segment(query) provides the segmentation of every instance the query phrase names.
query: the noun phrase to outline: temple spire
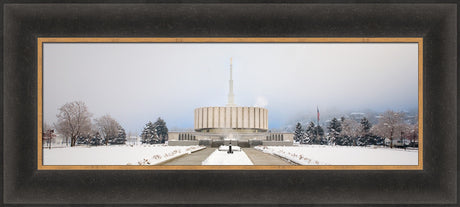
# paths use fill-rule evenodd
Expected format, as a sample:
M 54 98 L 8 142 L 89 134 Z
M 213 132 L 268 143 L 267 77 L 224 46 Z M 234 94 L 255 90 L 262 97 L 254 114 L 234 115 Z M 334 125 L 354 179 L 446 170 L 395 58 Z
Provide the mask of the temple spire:
M 232 58 L 230 58 L 230 73 L 229 88 L 228 101 L 227 106 L 236 106 L 236 104 L 234 102 L 233 84 L 232 73 Z

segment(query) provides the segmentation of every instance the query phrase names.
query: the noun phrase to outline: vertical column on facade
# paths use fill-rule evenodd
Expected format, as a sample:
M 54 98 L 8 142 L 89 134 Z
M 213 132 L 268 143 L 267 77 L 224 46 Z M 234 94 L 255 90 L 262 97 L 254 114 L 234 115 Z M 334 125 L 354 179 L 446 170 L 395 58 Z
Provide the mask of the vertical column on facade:
M 219 108 L 217 107 L 213 107 L 213 122 L 215 123 L 212 125 L 216 128 L 220 127 L 219 126 Z
M 266 117 L 265 122 L 265 127 L 268 131 L 268 111 L 266 108 L 265 113 L 266 114 L 265 117 Z
M 198 120 L 198 109 L 195 109 L 194 112 L 194 129 L 197 129 L 198 127 L 197 118 Z
M 259 108 L 255 108 L 255 128 L 260 128 L 260 110 Z
M 225 107 L 225 128 L 231 128 L 231 107 Z
M 212 107 L 208 107 L 208 118 L 207 116 L 208 122 L 208 128 L 212 128 L 214 127 L 213 124 L 214 123 L 213 120 L 213 112 L 214 112 Z
M 249 108 L 247 107 L 243 107 L 243 128 L 249 128 Z
M 249 110 L 249 128 L 253 128 L 255 127 L 254 114 L 254 107 L 250 107 Z
M 208 111 L 207 109 L 209 108 L 206 107 L 204 108 L 203 109 L 203 128 L 209 128 L 208 125 L 208 116 L 207 111 Z
M 225 107 L 219 107 L 219 123 L 220 121 L 219 126 L 221 128 L 225 128 Z
M 266 112 L 265 114 L 266 109 L 261 109 L 261 113 L 263 113 L 263 119 L 261 120 L 262 124 L 262 128 L 265 129 L 266 129 L 265 124 L 266 116 Z
M 198 128 L 202 129 L 203 127 L 203 115 L 202 117 L 203 113 L 203 108 L 199 108 L 198 115 L 199 119 L 198 117 Z
M 238 118 L 237 124 L 237 128 L 243 128 L 243 111 L 242 107 L 237 107 L 237 120 Z
M 231 107 L 231 128 L 237 128 L 237 107 Z
M 266 109 L 261 108 L 260 111 L 260 127 L 261 129 L 265 129 L 264 122 L 265 124 L 265 114 L 264 110 Z

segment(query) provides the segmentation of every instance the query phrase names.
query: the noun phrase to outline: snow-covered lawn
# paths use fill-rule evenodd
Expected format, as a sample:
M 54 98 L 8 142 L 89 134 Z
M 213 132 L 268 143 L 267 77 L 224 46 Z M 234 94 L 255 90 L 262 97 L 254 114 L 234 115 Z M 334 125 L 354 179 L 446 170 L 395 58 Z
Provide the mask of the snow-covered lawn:
M 253 165 L 253 164 L 249 158 L 244 151 L 234 151 L 233 154 L 229 154 L 225 151 L 220 151 L 216 149 L 211 155 L 202 162 L 202 165 Z
M 334 146 L 318 145 L 302 145 L 300 146 L 257 146 L 255 148 L 264 152 L 277 155 L 303 165 L 418 165 L 418 150 L 410 150 L 373 147 Z
M 122 145 L 116 146 L 100 146 L 94 147 L 81 146 L 62 148 L 51 148 L 53 149 L 44 148 L 43 157 L 43 165 L 154 165 L 159 163 L 179 156 L 184 154 L 193 152 L 205 148 L 200 146 L 176 146 L 154 145 L 138 145 L 134 146 Z

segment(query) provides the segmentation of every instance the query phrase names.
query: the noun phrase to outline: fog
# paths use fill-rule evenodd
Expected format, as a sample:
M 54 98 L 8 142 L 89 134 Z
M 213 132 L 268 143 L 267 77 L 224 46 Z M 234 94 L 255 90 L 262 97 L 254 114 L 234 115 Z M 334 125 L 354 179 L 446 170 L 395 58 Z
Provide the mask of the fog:
M 108 114 L 115 118 L 128 132 L 139 134 L 146 123 L 162 117 L 170 129 L 193 128 L 194 108 L 206 106 L 224 106 L 227 102 L 230 58 L 233 58 L 233 72 L 235 103 L 240 106 L 259 106 L 267 108 L 269 112 L 269 128 L 279 128 L 290 123 L 298 117 L 310 115 L 315 116 L 317 107 L 322 111 L 359 111 L 366 110 L 383 111 L 388 109 L 397 110 L 409 110 L 417 108 L 418 89 L 418 47 L 416 43 L 44 43 L 43 94 L 44 121 L 51 124 L 55 122 L 59 107 L 68 102 L 77 101 L 84 101 L 95 118 Z

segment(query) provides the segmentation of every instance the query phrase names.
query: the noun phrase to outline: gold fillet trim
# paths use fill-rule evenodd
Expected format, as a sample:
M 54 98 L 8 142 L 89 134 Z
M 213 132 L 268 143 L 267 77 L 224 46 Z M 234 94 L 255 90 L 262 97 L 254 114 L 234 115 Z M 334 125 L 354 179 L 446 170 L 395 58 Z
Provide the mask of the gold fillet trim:
M 419 139 L 418 154 L 419 152 L 418 159 L 418 165 L 422 170 L 423 168 L 423 38 L 419 38 L 418 45 L 418 109 L 419 121 L 418 119 L 419 129 Z
M 49 38 L 40 36 L 37 40 L 37 91 L 37 142 L 38 146 L 37 155 L 37 169 L 40 170 L 423 170 L 423 38 L 419 37 L 395 37 L 389 38 L 385 37 L 373 38 L 115 38 L 117 37 L 109 38 L 63 38 L 57 37 Z M 418 96 L 419 134 L 418 165 L 343 165 L 293 166 L 192 166 L 154 166 L 114 165 L 43 165 L 42 125 L 43 111 L 43 43 L 169 43 L 219 43 L 230 42 L 265 43 L 418 43 Z
M 37 53 L 38 51 L 37 64 L 38 68 L 37 69 L 37 85 L 38 83 L 37 90 L 37 120 L 37 144 L 38 148 L 37 153 L 37 169 L 42 169 L 43 167 L 43 151 L 42 146 L 43 148 L 42 141 L 43 137 L 42 136 L 43 111 L 43 77 L 43 53 L 43 46 L 42 48 L 43 43 L 43 39 L 38 38 L 37 44 Z

